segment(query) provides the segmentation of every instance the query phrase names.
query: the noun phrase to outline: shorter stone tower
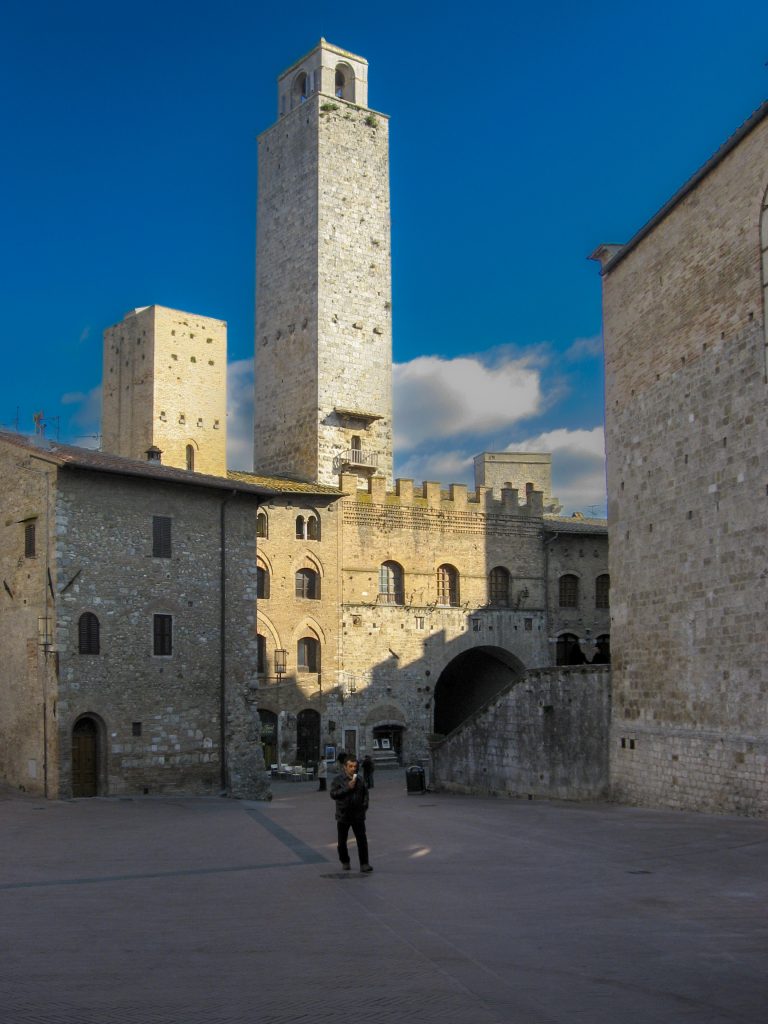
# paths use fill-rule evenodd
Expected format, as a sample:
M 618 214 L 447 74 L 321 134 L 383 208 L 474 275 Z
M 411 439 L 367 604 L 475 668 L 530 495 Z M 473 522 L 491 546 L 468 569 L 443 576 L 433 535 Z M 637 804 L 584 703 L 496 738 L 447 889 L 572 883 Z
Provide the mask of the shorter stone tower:
M 132 310 L 120 323 L 104 331 L 104 370 L 102 424 L 102 451 L 136 459 L 159 458 L 163 464 L 219 476 L 226 476 L 226 322 L 153 305 Z
M 519 493 L 521 500 L 525 501 L 532 491 L 542 491 L 544 511 L 555 514 L 562 508 L 552 494 L 551 469 L 552 457 L 549 453 L 509 452 L 496 453 L 484 452 L 474 458 L 474 467 L 475 487 L 490 487 L 495 498 L 500 498 L 503 489 L 508 488 L 516 489 Z

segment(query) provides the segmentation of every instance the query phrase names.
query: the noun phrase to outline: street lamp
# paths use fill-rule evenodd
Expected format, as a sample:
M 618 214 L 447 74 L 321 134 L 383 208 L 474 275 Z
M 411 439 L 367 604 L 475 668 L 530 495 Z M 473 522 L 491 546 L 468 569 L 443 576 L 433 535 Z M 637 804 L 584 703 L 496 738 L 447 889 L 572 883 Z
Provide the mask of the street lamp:
M 280 708 L 280 687 L 282 676 L 286 673 L 287 661 L 287 650 L 283 649 L 274 649 L 274 668 L 277 679 L 277 698 L 276 703 L 278 710 L 276 718 L 277 762 L 277 767 L 278 775 L 282 771 L 281 718 L 282 712 Z

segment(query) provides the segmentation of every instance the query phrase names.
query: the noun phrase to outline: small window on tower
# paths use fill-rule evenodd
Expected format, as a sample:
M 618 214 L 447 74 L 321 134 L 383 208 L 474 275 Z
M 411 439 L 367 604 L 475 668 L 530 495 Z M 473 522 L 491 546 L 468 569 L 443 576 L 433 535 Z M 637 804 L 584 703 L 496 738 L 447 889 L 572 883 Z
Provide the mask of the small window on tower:
M 186 469 L 189 471 L 194 471 L 195 465 L 195 453 L 194 446 L 189 443 L 186 447 Z

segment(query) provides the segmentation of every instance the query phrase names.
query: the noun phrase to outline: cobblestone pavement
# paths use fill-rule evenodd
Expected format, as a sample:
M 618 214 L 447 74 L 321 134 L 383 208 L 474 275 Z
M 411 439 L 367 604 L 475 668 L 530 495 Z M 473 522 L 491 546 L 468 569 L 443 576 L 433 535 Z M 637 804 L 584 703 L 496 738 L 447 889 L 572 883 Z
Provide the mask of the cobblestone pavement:
M 177 798 L 94 799 L 54 803 L 19 797 L 0 800 L 0 936 L 0 1020 L 5 1024 L 313 1024 L 330 1015 L 357 1024 L 573 1024 L 765 1024 L 768 1003 L 768 822 L 636 809 L 608 805 L 513 801 L 405 792 L 404 772 L 380 773 L 372 796 L 369 826 L 373 874 L 341 873 L 336 860 L 332 802 L 311 783 L 276 783 L 272 803 Z

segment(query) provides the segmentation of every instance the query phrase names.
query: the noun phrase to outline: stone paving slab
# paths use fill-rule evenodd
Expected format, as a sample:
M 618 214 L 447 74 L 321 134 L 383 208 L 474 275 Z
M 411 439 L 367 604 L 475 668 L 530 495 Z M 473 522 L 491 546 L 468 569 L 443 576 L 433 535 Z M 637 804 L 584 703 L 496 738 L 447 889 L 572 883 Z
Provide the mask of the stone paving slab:
M 332 801 L 312 783 L 276 783 L 271 804 L 214 799 L 150 798 L 57 802 L 0 798 L 0 1018 L 4 1024 L 230 1024 L 313 1024 L 329 1014 L 356 1022 L 468 1024 L 687 1024 L 765 1024 L 768 1000 L 768 822 L 598 805 L 496 800 L 430 793 L 407 795 L 403 773 L 385 773 L 372 793 L 369 827 L 373 875 L 338 870 Z

